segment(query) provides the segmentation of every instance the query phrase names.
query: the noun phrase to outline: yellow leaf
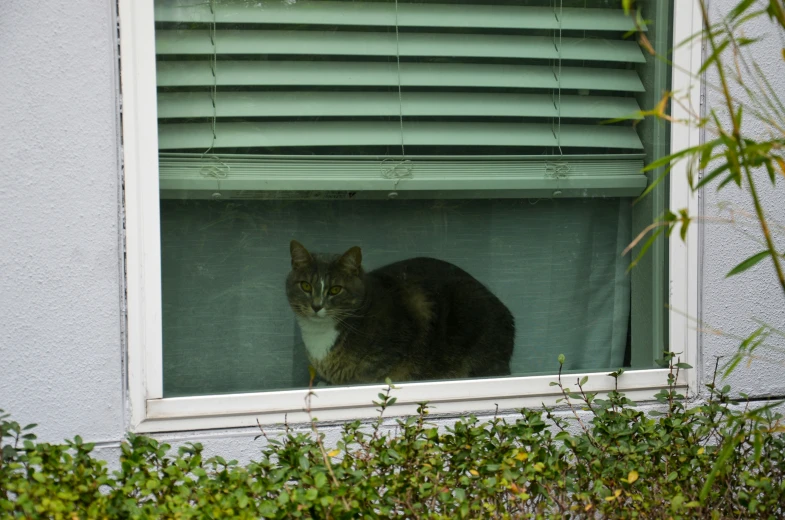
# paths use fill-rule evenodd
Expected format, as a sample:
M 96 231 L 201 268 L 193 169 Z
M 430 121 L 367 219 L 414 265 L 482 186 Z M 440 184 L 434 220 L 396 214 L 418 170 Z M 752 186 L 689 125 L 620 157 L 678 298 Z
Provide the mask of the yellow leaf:
M 478 470 L 472 469 L 468 471 L 474 476 L 479 476 Z
M 605 500 L 608 501 L 612 501 L 616 499 L 616 496 L 610 495 L 612 496 L 605 497 Z
M 519 452 L 515 457 L 516 459 L 520 461 L 524 461 L 528 459 L 528 453 L 523 452 Z
M 639 476 L 638 472 L 634 470 L 633 470 L 629 472 L 627 479 L 630 484 L 634 483 L 638 478 Z
M 330 457 L 334 457 L 340 454 L 340 450 L 339 450 L 336 449 L 329 452 L 328 451 L 328 456 Z
M 619 497 L 621 495 L 622 491 L 621 489 L 618 489 L 614 491 L 614 495 L 615 497 Z
M 592 504 L 587 504 L 584 509 L 586 511 L 588 511 L 593 507 Z
M 774 158 L 778 165 L 781 171 L 783 176 L 785 176 L 785 160 L 779 157 L 774 157 Z
M 705 448 L 703 447 L 702 447 L 697 451 L 697 455 L 701 455 L 705 452 Z

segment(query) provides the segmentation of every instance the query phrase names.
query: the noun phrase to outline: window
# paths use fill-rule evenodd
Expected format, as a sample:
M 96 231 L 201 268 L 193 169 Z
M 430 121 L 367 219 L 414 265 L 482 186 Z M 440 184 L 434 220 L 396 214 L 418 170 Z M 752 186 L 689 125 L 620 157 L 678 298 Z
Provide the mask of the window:
M 680 314 L 666 311 L 667 302 L 681 312 L 694 312 L 694 243 L 661 243 L 630 276 L 621 252 L 635 234 L 670 205 L 693 203 L 679 176 L 636 205 L 631 203 L 653 179 L 640 169 L 671 146 L 698 139 L 692 131 L 643 122 L 614 121 L 655 103 L 671 83 L 695 95 L 688 77 L 645 55 L 627 33 L 634 28 L 616 0 L 467 1 L 121 0 L 129 322 L 129 384 L 135 429 L 148 431 L 249 425 L 300 413 L 313 365 L 322 384 L 314 411 L 321 420 L 363 416 L 385 375 L 405 381 L 398 393 L 398 412 L 409 413 L 417 401 L 428 400 L 443 413 L 538 404 L 547 399 L 558 353 L 566 354 L 568 374 L 604 373 L 623 365 L 631 370 L 621 384 L 644 395 L 665 380 L 654 360 L 667 348 L 695 356 L 694 334 Z M 670 0 L 644 2 L 650 40 L 662 54 L 693 30 L 692 5 L 673 14 Z M 323 359 L 336 338 L 311 329 L 310 315 L 329 311 L 341 340 L 367 350 L 334 369 Z M 412 263 L 372 280 L 358 276 L 357 262 L 368 270 L 421 255 L 452 263 L 469 275 L 443 264 Z M 392 331 L 434 342 L 411 358 L 404 341 L 390 339 Z M 673 56 L 687 70 L 697 70 L 699 55 L 689 47 Z M 346 254 L 338 265 L 315 268 L 314 252 Z M 600 374 L 589 381 L 599 391 L 610 385 Z M 376 302 L 373 321 L 360 310 Z M 508 311 L 516 323 L 513 336 L 504 317 Z

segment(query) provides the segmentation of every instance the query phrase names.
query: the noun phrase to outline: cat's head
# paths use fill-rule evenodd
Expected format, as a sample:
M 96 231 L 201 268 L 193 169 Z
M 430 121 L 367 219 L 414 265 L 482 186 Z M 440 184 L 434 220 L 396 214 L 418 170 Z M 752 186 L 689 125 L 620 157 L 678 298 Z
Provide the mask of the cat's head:
M 292 269 L 286 280 L 286 290 L 289 304 L 297 316 L 316 320 L 329 318 L 340 319 L 352 316 L 362 305 L 365 294 L 364 273 L 361 265 L 362 257 L 361 249 L 355 246 L 340 255 L 322 255 L 309 253 L 303 245 L 293 239 L 290 244 L 291 262 Z

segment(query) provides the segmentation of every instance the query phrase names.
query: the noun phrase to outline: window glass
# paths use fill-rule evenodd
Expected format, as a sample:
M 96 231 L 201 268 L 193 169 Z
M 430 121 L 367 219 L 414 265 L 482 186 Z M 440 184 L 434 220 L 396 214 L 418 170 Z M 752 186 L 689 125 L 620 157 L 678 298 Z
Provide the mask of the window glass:
M 645 162 L 667 151 L 667 136 L 653 124 L 618 120 L 654 102 L 668 85 L 668 70 L 646 55 L 627 33 L 634 27 L 617 1 L 463 1 L 155 0 L 161 204 L 164 393 L 166 397 L 308 387 L 313 366 L 317 384 L 347 385 L 377 382 L 519 376 L 554 372 L 558 353 L 566 354 L 566 370 L 601 370 L 623 366 L 650 368 L 663 347 L 664 253 L 660 251 L 632 278 L 626 273 L 630 258 L 621 254 L 641 224 L 664 210 L 664 196 L 632 205 L 652 179 L 640 171 Z M 655 25 L 647 31 L 656 45 L 667 47 L 670 5 L 651 1 Z

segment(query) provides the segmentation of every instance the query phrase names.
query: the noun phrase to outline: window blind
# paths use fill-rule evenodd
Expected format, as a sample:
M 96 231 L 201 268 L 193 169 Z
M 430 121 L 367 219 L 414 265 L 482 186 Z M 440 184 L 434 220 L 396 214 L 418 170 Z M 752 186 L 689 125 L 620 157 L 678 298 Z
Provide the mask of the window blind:
M 553 0 L 541 2 L 446 2 L 275 0 L 155 0 L 161 197 L 168 198 L 369 198 L 390 196 L 456 198 L 636 196 L 647 186 L 642 173 L 644 145 L 631 122 L 607 122 L 639 111 L 638 97 L 645 91 L 638 72 L 647 61 L 636 42 L 627 35 L 634 27 L 618 5 L 608 9 L 608 2 Z

